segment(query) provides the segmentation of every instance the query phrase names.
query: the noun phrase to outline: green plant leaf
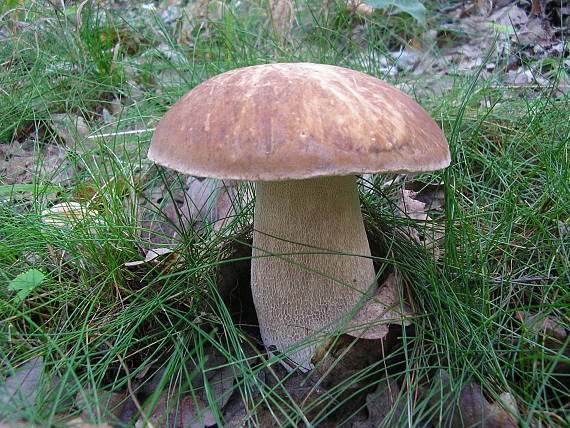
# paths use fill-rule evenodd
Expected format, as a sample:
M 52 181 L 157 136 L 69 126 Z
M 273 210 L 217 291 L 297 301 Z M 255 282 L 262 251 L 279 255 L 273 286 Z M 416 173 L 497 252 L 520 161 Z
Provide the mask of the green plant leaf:
M 363 2 L 375 8 L 383 9 L 390 6 L 393 6 L 411 15 L 415 19 L 419 22 L 425 22 L 426 18 L 425 19 L 426 10 L 425 6 L 421 2 L 417 0 L 367 0 Z
M 514 26 L 510 25 L 506 26 L 497 24 L 493 22 L 489 22 L 488 25 L 492 28 L 506 35 L 511 35 L 516 34 L 516 30 Z
M 18 275 L 8 283 L 8 290 L 18 292 L 14 298 L 20 304 L 32 291 L 43 283 L 45 276 L 42 272 L 36 269 L 29 269 L 29 270 Z

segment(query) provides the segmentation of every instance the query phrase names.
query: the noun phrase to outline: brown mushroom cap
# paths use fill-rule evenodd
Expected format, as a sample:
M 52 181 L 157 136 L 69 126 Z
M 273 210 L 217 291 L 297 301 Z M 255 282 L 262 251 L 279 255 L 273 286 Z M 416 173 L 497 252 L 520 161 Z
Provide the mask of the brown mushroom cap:
M 335 175 L 346 175 L 370 172 L 401 172 L 430 171 L 446 167 L 450 161 L 448 144 L 441 130 L 424 109 L 409 96 L 375 77 L 356 71 L 336 66 L 307 63 L 280 63 L 254 66 L 232 70 L 209 79 L 188 92 L 164 115 L 153 136 L 148 156 L 155 162 L 186 174 L 224 179 L 253 180 L 283 180 Z

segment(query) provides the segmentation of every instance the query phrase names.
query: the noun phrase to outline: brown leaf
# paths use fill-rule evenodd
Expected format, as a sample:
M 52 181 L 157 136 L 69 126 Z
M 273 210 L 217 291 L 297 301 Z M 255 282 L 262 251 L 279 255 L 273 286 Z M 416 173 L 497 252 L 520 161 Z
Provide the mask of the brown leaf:
M 404 404 L 397 399 L 400 393 L 400 389 L 396 382 L 391 380 L 385 379 L 379 383 L 376 389 L 373 393 L 367 395 L 366 399 L 368 414 L 367 420 L 360 422 L 353 423 L 353 428 L 373 428 L 381 426 L 389 427 L 396 426 L 400 415 L 404 412 Z
M 182 208 L 184 197 L 184 192 L 183 190 L 171 185 L 176 180 L 175 175 L 169 175 L 165 181 L 158 184 L 154 184 L 145 193 L 145 197 L 134 197 L 127 200 L 127 206 L 131 207 L 136 214 L 139 226 L 136 232 L 140 235 L 141 241 L 149 243 L 147 250 L 157 245 L 163 245 L 176 246 L 180 238 L 179 234 L 181 230 L 188 230 L 189 226 L 189 221 L 188 216 L 183 214 Z M 169 185 L 171 190 L 166 190 Z M 129 212 L 128 207 L 125 211 Z
M 56 133 L 65 143 L 68 147 L 76 149 L 78 145 L 90 132 L 89 128 L 85 121 L 82 117 L 68 114 L 53 114 L 51 117 L 52 120 L 50 124 L 51 127 Z
M 514 417 L 510 414 L 500 405 L 491 405 L 484 396 L 481 386 L 475 383 L 471 383 L 464 386 L 461 390 L 458 402 L 455 398 L 454 394 L 455 386 L 453 385 L 449 376 L 445 370 L 440 370 L 434 378 L 434 383 L 441 386 L 441 395 L 434 395 L 430 400 L 430 404 L 438 409 L 442 399 L 443 401 L 443 411 L 438 415 L 441 419 L 432 421 L 435 425 L 440 426 L 468 427 L 473 426 L 483 426 L 486 428 L 516 428 L 518 425 Z
M 326 377 L 326 384 L 335 385 L 351 377 L 386 354 L 394 342 L 395 330 L 390 330 L 389 326 L 398 325 L 402 327 L 410 325 L 410 321 L 404 319 L 411 314 L 411 310 L 400 302 L 395 276 L 391 272 L 382 285 L 377 288 L 373 297 L 365 303 L 343 329 L 347 333 L 332 337 L 317 348 L 311 360 L 317 372 Z M 355 383 L 353 387 L 363 387 L 359 383 Z
M 249 412 L 245 402 L 243 395 L 239 391 L 235 391 L 230 397 L 229 401 L 224 408 L 223 414 L 225 425 L 230 428 L 237 427 L 248 426 L 246 422 Z
M 415 180 L 413 181 L 409 181 L 405 183 L 405 189 L 410 190 L 415 193 L 414 194 L 413 198 L 425 204 L 424 209 L 428 211 L 443 211 L 445 199 L 445 191 L 443 183 L 434 184 L 430 184 Z
M 117 422 L 120 420 L 121 408 L 122 408 L 121 404 L 125 401 L 126 395 L 103 390 L 97 391 L 95 400 L 95 395 L 92 390 L 87 389 L 77 394 L 75 399 L 76 407 L 82 410 L 82 416 L 83 420 L 89 420 L 91 416 L 99 414 L 103 420 L 111 422 Z M 88 397 L 93 397 L 93 399 L 87 398 Z
M 234 379 L 233 369 L 222 355 L 212 350 L 202 368 L 190 363 L 188 369 L 189 373 L 200 373 L 191 380 L 194 392 L 178 398 L 172 396 L 172 391 L 165 390 L 161 395 L 153 412 L 149 417 L 149 421 L 155 426 L 167 428 L 174 427 L 190 427 L 195 428 L 213 426 L 217 423 L 215 412 L 222 409 L 227 403 L 230 398 Z M 211 406 L 209 396 L 215 400 L 214 410 Z M 155 384 L 151 379 L 150 385 Z
M 40 138 L 36 136 L 31 136 L 22 143 L 15 141 L 9 144 L 0 144 L 0 177 L 2 177 L 3 184 L 12 184 L 31 183 L 35 175 L 43 177 L 50 176 L 50 184 L 57 184 L 62 182 L 68 180 L 75 175 L 75 167 L 66 159 L 67 155 L 66 150 L 59 145 L 53 144 L 44 145 L 37 147 L 35 138 Z
M 69 385 L 62 385 L 62 379 L 58 376 L 45 369 L 45 364 L 42 357 L 37 357 L 13 369 L 13 373 L 6 378 L 4 382 L 0 386 L 0 420 L 9 419 L 14 415 L 6 413 L 10 409 L 25 409 L 39 402 L 50 403 L 58 407 L 55 410 L 63 412 L 68 410 L 72 406 L 72 401 L 67 399 L 68 397 L 60 395 L 62 390 L 69 388 Z
M 528 17 L 525 11 L 516 4 L 518 2 L 512 2 L 512 4 L 494 11 L 489 17 L 489 21 L 501 26 L 502 27 L 506 27 L 515 26 L 519 25 L 524 24 L 528 21 Z
M 521 314 L 522 319 L 532 338 L 531 343 L 538 343 L 544 346 L 544 351 L 547 355 L 555 357 L 553 361 L 536 361 L 539 366 L 552 364 L 553 381 L 561 382 L 570 386 L 569 373 L 570 375 L 570 350 L 567 346 L 568 331 L 564 327 L 561 321 L 555 317 L 550 315 L 538 314 L 531 313 L 526 315 Z
M 368 366 L 376 363 L 389 353 L 401 334 L 401 329 L 390 330 L 386 338 L 375 340 L 354 338 L 348 335 L 342 335 L 332 338 L 317 349 L 311 361 L 315 367 L 315 372 L 323 377 L 322 383 L 326 388 L 331 388 L 346 382 L 343 387 L 347 394 L 356 391 L 360 392 L 370 385 L 370 379 L 358 381 L 350 380 Z
M 214 230 L 219 231 L 230 223 L 232 219 L 236 214 L 236 210 L 239 182 L 233 180 L 201 179 L 194 177 L 190 177 L 187 181 L 188 186 L 183 206 L 181 208 L 181 212 L 196 222 L 194 226 L 195 230 L 203 224 L 213 224 Z
M 346 334 L 363 339 L 383 339 L 388 333 L 388 326 L 391 324 L 401 324 L 405 326 L 410 325 L 410 321 L 404 319 L 411 315 L 411 310 L 404 304 L 400 302 L 398 287 L 395 276 L 392 272 L 386 279 L 382 285 L 377 288 L 372 298 L 366 301 L 346 326 Z
M 87 422 L 81 418 L 74 418 L 74 419 L 67 421 L 66 426 L 70 428 L 112 428 L 112 425 L 105 423 L 96 423 L 94 424 Z
M 124 266 L 129 267 L 138 266 L 141 264 L 149 264 L 152 266 L 156 266 L 160 265 L 170 268 L 175 264 L 178 259 L 180 254 L 172 249 L 162 247 L 164 248 L 153 248 L 147 251 L 145 256 L 144 261 L 136 262 L 125 263 Z
M 19 367 L 15 368 L 13 374 L 7 377 L 3 385 L 0 386 L 0 402 L 5 405 L 5 408 L 16 407 L 26 407 L 26 403 L 34 403 L 40 393 L 42 382 L 42 378 L 44 375 L 44 367 L 43 358 L 39 357 L 25 363 Z M 2 413 L 0 413 L 0 418 L 2 418 Z
M 270 20 L 279 38 L 283 41 L 290 33 L 295 17 L 295 9 L 292 0 L 269 0 L 269 8 Z
M 541 335 L 549 348 L 555 350 L 559 350 L 564 343 L 568 334 L 562 323 L 553 316 L 540 314 L 528 314 L 524 319 L 525 324 L 530 331 L 537 335 Z
M 417 193 L 403 188 L 401 192 L 401 196 L 398 201 L 396 215 L 402 218 L 408 218 L 416 221 L 417 226 L 407 226 L 403 228 L 405 232 L 404 236 L 408 239 L 423 245 L 428 249 L 432 251 L 437 260 L 441 255 L 441 250 L 438 246 L 444 235 L 442 228 L 434 224 L 431 218 L 426 212 L 426 203 L 420 201 L 416 199 Z
M 509 393 L 504 393 L 500 394 L 500 401 L 492 404 L 490 410 L 490 419 L 493 420 L 499 421 L 504 424 L 505 427 L 512 426 L 517 426 L 516 421 L 519 413 L 516 401 L 514 397 Z

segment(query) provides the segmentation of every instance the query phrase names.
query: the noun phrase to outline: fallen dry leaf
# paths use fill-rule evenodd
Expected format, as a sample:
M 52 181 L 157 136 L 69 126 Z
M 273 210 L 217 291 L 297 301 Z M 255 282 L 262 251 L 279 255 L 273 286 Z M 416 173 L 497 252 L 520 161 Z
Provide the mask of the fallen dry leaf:
M 245 402 L 242 394 L 238 391 L 234 391 L 234 392 L 230 397 L 224 409 L 223 415 L 223 419 L 225 422 L 225 426 L 233 428 L 233 427 L 237 427 L 248 426 L 246 421 L 251 415 Z
M 400 333 L 398 329 L 391 330 L 389 326 L 397 326 L 401 328 L 410 325 L 410 321 L 405 319 L 411 314 L 411 310 L 401 303 L 394 274 L 390 274 L 382 285 L 378 287 L 373 298 L 366 302 L 362 306 L 345 328 L 346 334 L 332 337 L 317 348 L 311 361 L 314 365 L 316 372 L 324 377 L 323 384 L 329 386 L 337 385 L 349 379 L 371 364 L 375 363 L 386 355 L 394 344 Z M 361 382 L 356 382 L 347 387 L 351 391 L 356 388 L 362 388 L 367 385 Z
M 0 386 L 0 401 L 6 409 L 12 407 L 19 408 L 24 408 L 31 403 L 35 402 L 41 392 L 42 379 L 44 375 L 44 363 L 42 357 L 37 357 L 14 369 L 14 373 L 7 377 L 3 385 Z M 7 416 L 0 413 L 0 420 Z
M 445 191 L 443 183 L 434 184 L 430 184 L 415 180 L 413 181 L 409 181 L 405 183 L 405 189 L 410 190 L 414 192 L 414 199 L 424 203 L 426 211 L 443 211 L 445 203 Z
M 392 272 L 376 290 L 371 299 L 367 300 L 349 322 L 346 327 L 346 334 L 363 339 L 371 339 L 375 340 L 382 339 L 388 334 L 388 329 L 390 324 L 398 324 L 406 326 L 410 325 L 410 321 L 405 318 L 409 318 L 412 313 L 411 309 L 406 305 L 400 301 L 397 282 L 394 274 Z
M 491 420 L 496 420 L 500 421 L 502 420 L 505 424 L 506 427 L 515 422 L 520 414 L 518 409 L 516 401 L 512 394 L 506 392 L 499 395 L 499 401 L 492 404 L 489 412 Z
M 45 144 L 38 146 L 37 142 L 40 138 L 36 135 L 31 135 L 22 142 L 15 141 L 8 144 L 4 144 L 0 143 L 0 178 L 4 185 L 27 183 L 31 183 L 36 176 L 49 179 L 49 182 L 54 185 L 67 181 L 75 175 L 76 171 L 76 167 L 67 157 L 67 153 L 64 147 L 56 144 Z
M 178 41 L 182 44 L 187 44 L 194 43 L 195 37 L 192 32 L 198 27 L 205 32 L 206 38 L 210 31 L 208 23 L 213 22 L 219 22 L 227 9 L 227 5 L 223 1 L 217 0 L 198 0 L 187 3 L 189 4 L 182 8 L 183 14 L 188 18 L 181 20 L 182 24 Z M 177 0 L 177 3 L 181 3 Z
M 178 253 L 174 252 L 174 250 L 169 248 L 152 248 L 146 252 L 144 260 L 139 260 L 131 262 L 127 262 L 123 264 L 124 267 L 131 268 L 142 266 L 146 264 L 151 264 L 153 267 L 166 260 L 173 262 L 178 257 Z M 169 255 L 168 258 L 164 256 Z
M 155 248 L 148 251 L 147 252 L 144 261 L 148 263 L 153 261 L 162 256 L 173 253 L 173 250 L 169 248 Z
M 568 339 L 568 332 L 564 326 L 562 321 L 551 315 L 529 313 L 525 314 L 518 312 L 525 326 L 530 337 L 526 346 L 536 346 L 537 343 L 541 345 L 546 358 L 537 358 L 536 363 L 538 367 L 542 367 L 550 371 L 552 375 L 547 383 L 555 385 L 561 383 L 570 388 L 570 349 L 567 345 Z
M 404 188 L 401 191 L 401 196 L 396 203 L 397 207 L 396 216 L 403 218 L 408 218 L 417 222 L 418 226 L 421 225 L 421 229 L 414 226 L 407 226 L 403 228 L 404 236 L 408 239 L 423 245 L 428 249 L 432 251 L 437 260 L 441 255 L 441 250 L 438 246 L 444 235 L 442 228 L 434 224 L 431 218 L 426 212 L 426 203 L 416 200 L 417 192 L 412 191 Z
M 87 421 L 95 415 L 99 415 L 104 420 L 115 423 L 120 420 L 121 407 L 126 398 L 126 394 L 122 394 L 101 390 L 96 392 L 96 397 L 92 390 L 87 389 L 76 394 L 75 401 L 76 407 L 82 410 L 82 418 L 78 421 Z M 68 425 L 72 422 L 71 420 Z
M 67 421 L 65 426 L 71 428 L 112 428 L 112 425 L 111 425 L 107 423 L 90 423 L 86 421 L 81 418 L 74 418 L 74 419 Z
M 182 206 L 181 211 L 185 216 L 193 221 L 195 230 L 200 229 L 202 225 L 207 224 L 213 225 L 214 230 L 218 232 L 230 223 L 233 218 L 236 214 L 236 210 L 239 182 L 232 180 L 220 180 L 208 178 L 202 179 L 194 177 L 189 177 L 187 181 L 187 188 L 186 197 Z M 247 201 L 243 201 L 240 203 L 247 203 Z
M 295 9 L 292 0 L 269 0 L 269 8 L 270 22 L 282 43 L 289 34 L 292 28 L 295 17 Z
M 358 421 L 351 426 L 354 428 L 369 428 L 398 426 L 397 422 L 400 416 L 404 411 L 404 403 L 397 400 L 400 393 L 400 389 L 396 382 L 392 380 L 386 379 L 378 383 L 376 390 L 366 396 L 366 405 L 368 412 L 368 418 L 364 421 Z
M 561 321 L 550 315 L 529 313 L 524 318 L 524 322 L 527 328 L 534 334 L 538 336 L 542 336 L 542 341 L 544 341 L 546 346 L 554 350 L 559 350 L 563 346 L 568 334 Z
M 475 383 L 470 383 L 463 386 L 457 400 L 455 394 L 456 386 L 452 384 L 450 377 L 445 370 L 439 370 L 433 380 L 434 384 L 441 385 L 441 393 L 433 395 L 430 400 L 430 404 L 435 408 L 439 408 L 440 402 L 443 401 L 442 412 L 438 413 L 437 420 L 431 421 L 437 426 L 451 426 L 458 427 L 481 426 L 488 428 L 515 428 L 519 426 L 516 420 L 505 408 L 507 404 L 501 405 L 495 402 L 495 405 L 490 404 L 483 394 L 481 386 Z
M 80 148 L 79 143 L 88 135 L 90 131 L 88 126 L 83 118 L 79 116 L 68 114 L 52 114 L 50 125 L 55 132 L 65 143 L 69 148 L 78 149 Z
M 187 366 L 188 372 L 198 374 L 191 379 L 193 392 L 180 397 L 174 395 L 172 391 L 167 389 L 163 391 L 152 413 L 147 417 L 152 426 L 168 428 L 175 427 L 190 427 L 194 428 L 215 426 L 218 419 L 216 413 L 222 410 L 229 400 L 231 395 L 234 379 L 234 371 L 225 358 L 213 349 L 208 352 L 206 360 L 201 367 L 191 362 Z M 154 392 L 155 386 L 163 375 L 164 371 L 159 371 L 141 388 L 149 394 Z M 140 418 L 135 426 L 146 427 L 144 420 Z
M 136 196 L 126 199 L 127 211 L 135 212 L 139 227 L 136 233 L 140 235 L 141 243 L 147 243 L 146 250 L 162 245 L 173 247 L 177 245 L 180 239 L 180 234 L 189 229 L 190 222 L 187 214 L 183 213 L 182 208 L 185 199 L 183 186 L 178 186 L 178 178 L 176 174 L 166 174 L 163 180 L 157 181 L 151 181 L 151 185 L 144 190 L 142 197 Z
M 65 389 L 69 385 L 62 385 L 62 381 L 60 377 L 51 373 L 45 368 L 45 364 L 42 357 L 37 357 L 13 369 L 13 373 L 7 377 L 0 387 L 0 421 L 9 419 L 14 416 L 10 414 L 10 409 L 23 409 L 32 408 L 39 402 L 55 405 L 54 411 L 65 412 L 72 406 L 72 400 L 59 396 L 55 399 L 55 394 L 59 394 L 58 390 Z M 16 415 L 21 414 L 17 410 Z
M 401 328 L 411 323 L 404 318 L 411 312 L 402 305 L 402 309 L 395 289 L 395 281 L 391 274 L 386 281 L 388 291 L 382 293 L 381 288 L 377 295 L 381 295 L 380 301 L 372 301 L 363 306 L 364 310 L 357 313 L 352 325 L 353 329 L 347 334 L 332 337 L 317 348 L 311 361 L 315 367 L 316 372 L 324 377 L 324 384 L 328 386 L 337 385 L 352 377 L 368 366 L 383 358 L 390 350 L 401 333 Z M 361 388 L 367 385 L 359 382 L 350 385 L 347 389 Z M 386 304 L 386 300 L 394 301 L 395 310 L 390 309 Z M 399 327 L 399 329 L 390 329 L 390 325 Z M 401 314 L 400 310 L 406 312 Z
M 88 423 L 83 421 L 79 418 L 75 418 L 68 421 L 64 424 L 60 423 L 52 426 L 66 427 L 75 428 L 114 428 L 110 425 L 105 423 L 95 424 Z M 39 425 L 34 422 L 29 422 L 25 420 L 15 420 L 13 421 L 0 421 L 0 428 L 37 428 L 44 425 Z

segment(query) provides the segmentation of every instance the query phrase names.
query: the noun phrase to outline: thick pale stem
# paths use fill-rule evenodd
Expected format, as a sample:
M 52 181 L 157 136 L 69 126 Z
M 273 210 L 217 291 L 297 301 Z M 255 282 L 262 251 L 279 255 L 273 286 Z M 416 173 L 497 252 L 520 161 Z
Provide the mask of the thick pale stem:
M 373 283 L 375 275 L 361 213 L 355 176 L 272 182 L 257 182 L 256 193 L 251 281 L 254 300 L 264 344 L 270 349 L 274 347 L 305 368 L 311 368 L 310 360 L 316 345 L 301 346 L 293 350 L 286 349 L 311 336 L 330 332 L 339 326 L 339 321 L 351 311 Z

